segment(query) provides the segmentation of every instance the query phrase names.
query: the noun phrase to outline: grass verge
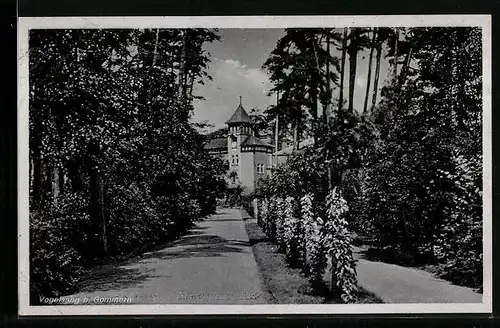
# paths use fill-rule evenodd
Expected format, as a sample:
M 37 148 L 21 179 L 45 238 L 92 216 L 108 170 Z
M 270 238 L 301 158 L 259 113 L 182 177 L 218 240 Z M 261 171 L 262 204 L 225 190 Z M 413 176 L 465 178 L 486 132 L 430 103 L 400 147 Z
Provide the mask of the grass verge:
M 338 299 L 333 298 L 325 289 L 321 292 L 314 290 L 305 274 L 298 268 L 292 268 L 286 263 L 285 255 L 278 252 L 277 246 L 268 241 L 266 235 L 257 224 L 255 220 L 244 213 L 245 227 L 250 240 L 250 243 L 262 277 L 264 287 L 271 296 L 271 300 L 277 304 L 324 304 L 343 303 Z M 358 303 L 383 303 L 381 299 L 374 294 L 359 286 L 358 295 Z
M 263 285 L 266 290 L 271 296 L 273 302 L 277 304 L 319 304 L 324 303 L 324 298 L 318 295 L 315 295 L 307 278 L 299 269 L 289 267 L 285 260 L 285 256 L 277 252 L 277 247 L 268 241 L 265 235 L 255 221 L 248 218 L 245 222 L 245 227 L 249 236 L 253 252 L 260 270 L 263 281 Z

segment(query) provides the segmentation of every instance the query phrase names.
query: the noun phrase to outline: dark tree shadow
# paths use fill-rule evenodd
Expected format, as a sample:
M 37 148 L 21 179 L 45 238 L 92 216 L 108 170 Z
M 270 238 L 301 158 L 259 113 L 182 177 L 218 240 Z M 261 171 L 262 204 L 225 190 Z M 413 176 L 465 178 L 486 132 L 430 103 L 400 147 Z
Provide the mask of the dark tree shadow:
M 179 236 L 175 239 L 160 243 L 151 245 L 142 245 L 128 254 L 120 258 L 120 257 L 115 258 L 105 259 L 106 262 L 96 263 L 96 265 L 105 265 L 108 263 L 113 263 L 118 265 L 130 259 L 133 259 L 142 254 L 146 252 L 152 252 L 164 249 L 164 248 L 173 246 L 179 239 L 186 237 L 190 237 L 196 235 L 202 235 L 207 227 L 194 226 L 194 227 L 183 234 Z
M 236 240 L 230 240 L 214 235 L 200 235 L 198 236 L 185 236 L 171 245 L 175 247 L 167 247 L 163 249 L 141 255 L 138 260 L 151 260 L 158 259 L 165 260 L 181 258 L 202 257 L 217 257 L 222 256 L 226 253 L 240 253 L 244 251 L 244 247 L 250 247 L 250 243 L 246 241 Z
M 215 235 L 199 234 L 201 235 L 187 235 L 174 242 L 173 242 L 171 246 L 187 246 L 191 245 L 210 244 L 219 244 L 226 243 L 229 241 L 228 240 L 219 236 Z
M 125 266 L 119 266 L 110 265 L 101 267 L 97 270 L 93 271 L 91 275 L 78 284 L 78 288 L 80 292 L 86 292 L 105 291 L 117 289 L 123 289 L 140 285 L 148 279 L 154 277 L 153 270 L 148 270 L 144 268 L 129 268 Z
M 393 264 L 408 267 L 417 267 L 428 264 L 435 264 L 435 259 L 429 254 L 409 254 L 402 251 L 396 248 L 392 247 L 387 247 L 367 246 L 369 247 L 358 248 L 356 252 L 358 258 L 363 259 L 370 261 L 377 262 L 381 262 Z

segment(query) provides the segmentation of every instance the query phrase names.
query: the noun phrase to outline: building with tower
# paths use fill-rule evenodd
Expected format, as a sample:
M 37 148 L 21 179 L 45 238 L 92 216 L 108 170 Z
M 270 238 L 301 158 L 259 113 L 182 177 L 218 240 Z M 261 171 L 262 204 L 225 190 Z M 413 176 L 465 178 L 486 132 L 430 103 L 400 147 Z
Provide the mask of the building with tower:
M 228 179 L 229 185 L 233 187 L 240 186 L 247 192 L 253 191 L 258 184 L 259 180 L 270 173 L 272 162 L 273 145 L 267 140 L 258 136 L 258 131 L 256 131 L 255 123 L 245 110 L 240 96 L 240 103 L 233 114 L 226 123 L 227 127 L 227 135 L 216 138 L 213 138 L 207 141 L 205 148 L 212 156 L 216 156 L 226 161 L 228 166 Z

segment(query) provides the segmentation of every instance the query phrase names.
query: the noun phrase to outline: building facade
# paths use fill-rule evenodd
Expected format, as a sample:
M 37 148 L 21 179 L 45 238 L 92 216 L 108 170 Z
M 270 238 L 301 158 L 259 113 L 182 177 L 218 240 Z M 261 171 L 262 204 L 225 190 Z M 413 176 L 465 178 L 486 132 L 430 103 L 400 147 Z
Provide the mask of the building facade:
M 255 123 L 242 106 L 241 97 L 240 98 L 240 103 L 234 113 L 226 123 L 228 132 L 226 136 L 217 138 L 211 139 L 206 143 L 205 148 L 212 156 L 216 156 L 228 162 L 228 172 L 227 176 L 229 187 L 241 186 L 245 192 L 250 192 L 254 190 L 258 184 L 260 179 L 270 174 L 272 162 L 273 146 L 265 139 L 258 137 L 255 127 Z

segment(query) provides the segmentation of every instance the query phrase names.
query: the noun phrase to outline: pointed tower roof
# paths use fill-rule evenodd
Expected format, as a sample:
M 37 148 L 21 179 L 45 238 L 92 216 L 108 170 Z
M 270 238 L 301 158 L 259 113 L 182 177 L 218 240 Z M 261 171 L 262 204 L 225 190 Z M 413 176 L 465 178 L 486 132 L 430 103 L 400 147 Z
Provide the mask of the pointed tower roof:
M 240 103 L 238 107 L 234 113 L 231 117 L 226 123 L 227 124 L 245 123 L 250 124 L 254 124 L 254 122 L 245 110 L 242 105 L 242 98 L 240 95 Z

